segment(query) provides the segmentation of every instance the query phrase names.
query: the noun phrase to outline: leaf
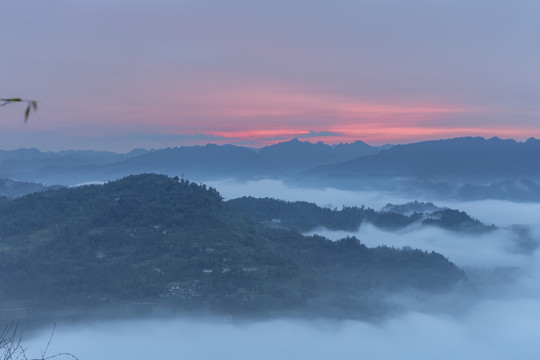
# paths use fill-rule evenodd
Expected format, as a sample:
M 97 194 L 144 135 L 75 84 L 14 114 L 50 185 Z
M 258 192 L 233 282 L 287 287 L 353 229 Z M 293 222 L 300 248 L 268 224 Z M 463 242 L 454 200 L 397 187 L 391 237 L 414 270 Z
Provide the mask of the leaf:
M 25 109 L 24 123 L 26 123 L 27 122 L 31 111 L 37 111 L 38 106 L 37 105 L 37 101 L 33 100 L 29 100 L 20 98 L 0 98 L 0 106 L 3 106 L 11 103 L 18 102 L 26 102 L 27 106 L 26 111 Z M 1 345 L 0 343 L 0 347 L 1 349 Z
M 28 118 L 30 113 L 30 109 L 31 109 L 30 105 L 26 108 L 25 115 L 25 124 L 28 120 Z

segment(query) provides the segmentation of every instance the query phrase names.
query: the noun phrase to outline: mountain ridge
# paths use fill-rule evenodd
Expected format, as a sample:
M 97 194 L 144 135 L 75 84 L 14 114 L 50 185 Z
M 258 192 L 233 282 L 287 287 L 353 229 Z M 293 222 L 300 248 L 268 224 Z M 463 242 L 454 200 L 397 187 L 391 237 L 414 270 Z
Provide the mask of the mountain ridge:
M 372 305 L 384 299 L 372 298 L 372 289 L 385 293 L 402 290 L 442 291 L 464 280 L 464 273 L 440 254 L 380 247 L 368 248 L 353 237 L 332 241 L 316 236 L 306 237 L 295 231 L 268 228 L 251 221 L 226 204 L 216 190 L 181 179 L 152 174 L 144 174 L 128 177 L 101 185 L 92 185 L 39 192 L 0 203 L 0 316 L 10 316 L 13 303 L 31 312 L 35 309 L 55 311 L 68 307 L 97 308 L 112 306 L 132 306 L 143 303 L 151 307 L 163 306 L 184 311 L 206 311 L 241 314 L 281 314 L 297 311 L 314 311 L 320 316 L 325 308 L 336 301 L 345 305 L 341 315 L 364 316 L 382 311 Z
M 208 144 L 204 146 L 180 147 L 155 150 L 135 150 L 127 154 L 122 154 L 64 151 L 57 153 L 42 153 L 35 149 L 17 150 L 10 156 L 7 151 L 0 153 L 0 177 L 47 184 L 73 185 L 91 182 L 103 182 L 121 178 L 133 174 L 160 173 L 172 176 L 184 176 L 199 182 L 233 179 L 241 181 L 267 179 L 277 179 L 296 186 L 327 187 L 361 190 L 389 191 L 395 193 L 404 193 L 419 200 L 451 198 L 463 200 L 502 199 L 514 201 L 540 201 L 540 196 L 536 190 L 540 187 L 540 164 L 536 159 L 540 158 L 540 140 L 530 138 L 526 141 L 520 142 L 510 139 L 471 137 L 463 137 L 396 145 L 386 149 L 372 147 L 360 141 L 348 144 L 329 145 L 322 143 L 312 143 L 295 139 L 258 149 L 231 145 Z

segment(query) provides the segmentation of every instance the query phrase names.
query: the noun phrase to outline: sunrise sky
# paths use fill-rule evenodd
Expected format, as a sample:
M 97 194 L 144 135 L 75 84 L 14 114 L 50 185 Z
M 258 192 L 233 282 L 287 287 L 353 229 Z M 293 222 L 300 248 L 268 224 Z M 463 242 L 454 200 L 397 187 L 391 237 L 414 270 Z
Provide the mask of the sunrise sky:
M 134 148 L 155 148 L 210 143 L 228 143 L 257 147 L 297 137 L 302 140 L 336 143 L 362 140 L 373 145 L 465 136 L 501 137 L 522 140 L 540 135 L 540 1 L 416 0 L 320 0 L 178 0 L 174 1 L 100 0 L 21 0 L 2 3 L 0 10 L 0 98 L 17 97 L 39 100 L 39 111 L 23 124 L 24 105 L 0 106 L 0 149 L 35 147 L 43 150 L 82 149 L 128 151 Z

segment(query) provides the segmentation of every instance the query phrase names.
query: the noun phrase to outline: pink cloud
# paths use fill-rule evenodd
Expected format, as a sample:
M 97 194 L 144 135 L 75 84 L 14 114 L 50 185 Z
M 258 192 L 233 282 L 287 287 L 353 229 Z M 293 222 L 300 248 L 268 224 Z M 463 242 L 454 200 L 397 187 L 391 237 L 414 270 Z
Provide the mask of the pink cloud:
M 224 77 L 216 77 L 213 84 L 208 77 L 191 88 L 184 84 L 175 89 L 169 85 L 159 89 L 150 86 L 141 93 L 120 94 L 116 97 L 88 104 L 84 111 L 80 110 L 84 102 L 79 99 L 72 102 L 43 102 L 44 111 L 39 113 L 31 125 L 35 130 L 57 130 L 73 136 L 124 136 L 133 132 L 171 134 L 203 134 L 216 138 L 215 142 L 245 144 L 261 146 L 293 138 L 330 143 L 351 142 L 359 139 L 373 144 L 410 142 L 427 139 L 463 136 L 508 137 L 523 139 L 540 134 L 539 130 L 531 126 L 526 128 L 476 121 L 467 127 L 467 119 L 489 118 L 493 111 L 447 102 L 421 101 L 417 99 L 358 98 L 320 92 L 291 85 L 266 82 L 260 85 L 245 79 L 238 79 L 234 82 Z M 182 144 L 204 143 L 205 139 L 187 136 Z M 331 136 L 314 136 L 313 132 L 318 133 L 331 132 Z M 41 119 L 42 114 L 49 117 L 46 122 Z

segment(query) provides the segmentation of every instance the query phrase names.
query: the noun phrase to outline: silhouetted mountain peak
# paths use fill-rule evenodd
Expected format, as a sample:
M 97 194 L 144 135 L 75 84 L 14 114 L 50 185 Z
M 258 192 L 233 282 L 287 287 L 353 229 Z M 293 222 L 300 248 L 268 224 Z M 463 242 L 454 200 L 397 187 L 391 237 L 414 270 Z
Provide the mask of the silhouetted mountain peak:
M 296 138 L 289 141 L 279 143 L 260 149 L 258 153 L 261 157 L 269 161 L 282 171 L 289 172 L 299 172 L 315 166 L 348 160 L 357 157 L 376 153 L 378 150 L 360 141 L 349 144 L 340 144 L 331 146 L 320 141 L 316 143 L 312 143 L 308 141 L 301 141 Z
M 455 196 L 465 184 L 480 185 L 527 178 L 534 180 L 540 180 L 540 164 L 537 159 L 540 158 L 540 141 L 531 138 L 525 142 L 519 142 L 511 139 L 472 137 L 462 137 L 458 138 L 426 141 L 409 144 L 396 145 L 389 149 L 380 151 L 374 155 L 360 157 L 339 163 L 318 167 L 304 173 L 303 182 L 307 178 L 316 184 L 325 186 L 383 188 L 405 191 L 416 189 L 426 193 L 431 190 L 443 196 Z M 507 195 L 513 196 L 515 190 Z M 471 196 L 468 188 L 467 196 Z

